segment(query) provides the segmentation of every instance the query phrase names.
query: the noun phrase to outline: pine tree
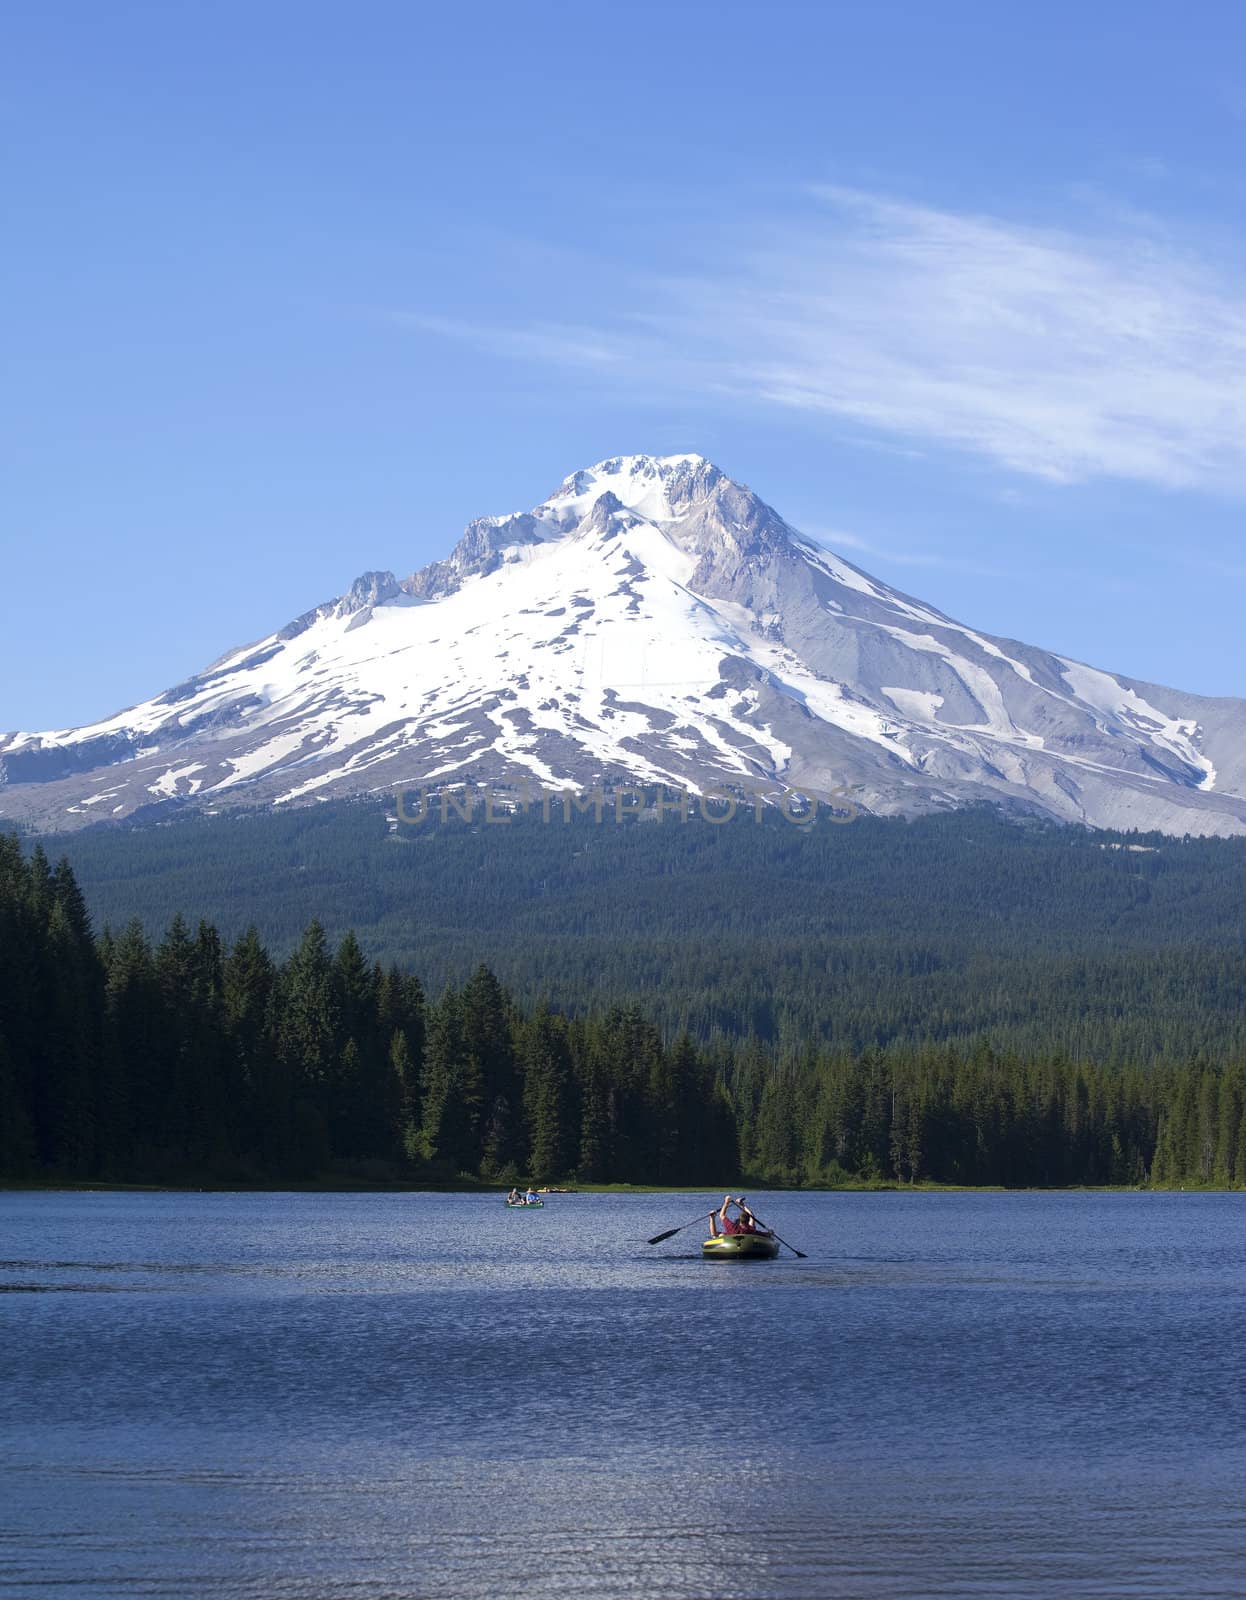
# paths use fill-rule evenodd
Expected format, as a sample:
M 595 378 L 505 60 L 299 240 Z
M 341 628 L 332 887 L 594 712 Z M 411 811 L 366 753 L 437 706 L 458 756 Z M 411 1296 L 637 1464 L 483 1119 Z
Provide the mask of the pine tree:
M 315 921 L 308 926 L 297 950 L 280 973 L 271 1009 L 278 1061 L 289 1083 L 292 1111 L 289 1156 L 294 1171 L 304 1177 L 314 1176 L 328 1165 L 332 1152 L 330 1129 L 331 1083 L 339 1063 L 339 1020 L 334 993 L 332 966 L 322 925 Z
M 463 1047 L 470 1062 L 470 1079 L 473 1086 L 478 1082 L 481 1107 L 481 1132 L 480 1171 L 494 1176 L 511 1167 L 521 1153 L 522 1135 L 521 1098 L 512 1032 L 512 1005 L 494 974 L 484 965 L 478 967 L 464 986 L 459 997 Z
M 392 1154 L 394 1159 L 405 1162 L 417 1160 L 419 1155 L 418 1137 L 417 1068 L 405 1032 L 395 1028 L 390 1040 L 389 1063 L 391 1076 L 390 1103 L 392 1110 Z
M 278 1175 L 287 1169 L 293 1138 L 293 1075 L 278 1053 L 274 1028 L 270 1023 L 277 972 L 253 924 L 226 955 L 221 972 L 222 1006 L 231 1059 L 229 1081 L 236 1086 L 234 1145 L 242 1162 L 260 1173 Z
M 574 1164 L 573 1121 L 570 1062 L 565 1026 L 543 1006 L 521 1031 L 520 1056 L 524 1080 L 524 1107 L 528 1125 L 530 1154 L 525 1168 L 537 1181 L 554 1182 L 567 1176 Z
M 605 1182 L 613 1176 L 614 1166 L 607 1093 L 604 1069 L 591 1046 L 586 1066 L 582 1090 L 581 1136 L 577 1162 L 577 1176 L 583 1182 Z
M 106 1011 L 109 1060 L 107 1074 L 111 1088 L 108 1143 L 112 1152 L 105 1176 L 143 1181 L 158 1175 L 165 1120 L 166 1071 L 161 1049 L 163 998 L 155 978 L 151 951 L 141 924 L 134 919 L 115 941 L 106 978 Z
M 91 1175 L 96 1163 L 96 1089 L 101 1068 L 102 1042 L 100 1036 L 100 975 L 88 928 L 77 927 L 72 910 L 58 898 L 52 905 L 46 932 L 43 1002 L 46 1014 L 43 1032 L 42 1099 L 43 1162 L 47 1169 L 60 1175 L 79 1178 Z
M 0 1033 L 0 1176 L 18 1180 L 33 1175 L 36 1166 L 34 1140 L 25 1099 L 12 1056 L 2 1033 Z
M 348 933 L 340 944 L 333 963 L 333 995 L 342 1044 L 328 1087 L 328 1107 L 334 1153 L 342 1158 L 377 1158 L 386 1145 L 385 1120 L 385 1096 L 389 1071 L 386 1045 L 377 1022 L 378 990 L 375 970 L 367 964 L 354 933 Z M 347 1043 L 354 1047 L 347 1057 Z
M 1238 1129 L 1234 1167 L 1238 1187 L 1246 1185 L 1246 1104 L 1244 1106 Z
M 198 1149 L 202 1136 L 203 1107 L 200 1102 L 195 1056 L 200 1021 L 194 1001 L 195 945 L 180 913 L 172 921 L 154 955 L 154 976 L 161 998 L 157 1069 L 163 1081 L 161 1142 L 169 1174 L 191 1162 L 192 1146 Z
M 1216 1127 L 1216 1146 L 1212 1180 L 1219 1187 L 1231 1187 L 1238 1177 L 1237 1160 L 1237 1137 L 1243 1110 L 1243 1076 L 1241 1070 L 1230 1068 L 1220 1075 L 1215 1119 Z
M 421 1147 L 426 1160 L 437 1162 L 453 1173 L 478 1171 L 481 1155 L 479 1132 L 484 1092 L 479 1062 L 466 1044 L 460 996 L 448 988 L 430 1012 L 421 1093 L 422 1108 Z

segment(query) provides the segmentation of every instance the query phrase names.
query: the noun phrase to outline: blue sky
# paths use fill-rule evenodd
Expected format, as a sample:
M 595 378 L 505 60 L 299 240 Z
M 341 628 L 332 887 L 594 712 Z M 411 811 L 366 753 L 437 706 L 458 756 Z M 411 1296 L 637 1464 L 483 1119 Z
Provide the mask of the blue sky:
M 407 572 L 446 552 L 469 517 L 533 505 L 569 471 L 615 453 L 701 451 L 849 559 L 966 621 L 1142 678 L 1215 694 L 1245 693 L 1246 488 L 1246 11 L 1231 5 L 742 4 L 433 6 L 25 1 L 6 8 L 0 52 L 5 382 L 0 393 L 0 729 L 83 724 L 178 681 L 232 645 L 265 634 L 375 566 Z

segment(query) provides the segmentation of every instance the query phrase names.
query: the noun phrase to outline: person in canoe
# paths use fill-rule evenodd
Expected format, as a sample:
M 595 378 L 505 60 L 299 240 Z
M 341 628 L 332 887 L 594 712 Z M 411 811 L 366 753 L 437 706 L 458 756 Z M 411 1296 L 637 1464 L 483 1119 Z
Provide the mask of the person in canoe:
M 523 1198 L 523 1203 L 529 1205 L 534 1205 L 540 1203 L 538 1195 L 530 1184 Z
M 515 1205 L 523 1203 L 521 1195 L 517 1188 L 513 1187 L 507 1197 L 507 1205 Z
M 711 1237 L 728 1236 L 759 1232 L 758 1226 L 754 1216 L 743 1197 L 735 1198 L 729 1194 L 724 1197 L 723 1205 L 717 1212 L 711 1211 L 709 1215 Z M 731 1208 L 735 1208 L 735 1215 L 730 1214 Z

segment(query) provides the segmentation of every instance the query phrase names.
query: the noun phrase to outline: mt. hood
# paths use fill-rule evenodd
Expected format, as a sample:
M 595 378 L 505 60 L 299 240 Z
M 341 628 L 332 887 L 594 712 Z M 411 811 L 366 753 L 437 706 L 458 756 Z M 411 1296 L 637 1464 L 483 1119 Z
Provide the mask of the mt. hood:
M 1185 833 L 1246 833 L 1246 700 L 1204 698 L 1135 681 L 969 628 L 879 582 L 801 535 L 751 492 L 698 455 L 616 457 L 574 474 L 533 511 L 473 521 L 449 557 L 403 579 L 367 571 L 344 594 L 153 699 L 88 728 L 0 735 L 0 817 L 54 829 L 127 816 L 150 807 L 296 803 L 360 792 L 521 780 L 551 788 L 664 784 L 690 789 L 843 792 L 863 811 L 912 813 L 982 801 L 1091 825 Z

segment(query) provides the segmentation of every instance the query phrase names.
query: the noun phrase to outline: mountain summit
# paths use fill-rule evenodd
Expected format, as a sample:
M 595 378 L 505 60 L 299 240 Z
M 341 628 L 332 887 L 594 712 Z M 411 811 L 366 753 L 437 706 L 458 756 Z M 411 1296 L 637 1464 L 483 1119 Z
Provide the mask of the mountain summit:
M 574 473 L 533 510 L 472 521 L 449 556 L 405 578 L 370 570 L 341 595 L 157 697 L 86 729 L 0 736 L 0 816 L 50 828 L 124 817 L 154 806 L 295 803 L 352 793 L 526 778 L 550 788 L 639 783 L 722 789 L 846 791 L 866 811 L 912 813 L 982 801 L 1097 826 L 1225 835 L 1246 832 L 1246 701 L 1203 698 L 1131 680 L 969 628 L 885 585 L 801 535 L 753 493 L 698 455 L 615 457 Z

